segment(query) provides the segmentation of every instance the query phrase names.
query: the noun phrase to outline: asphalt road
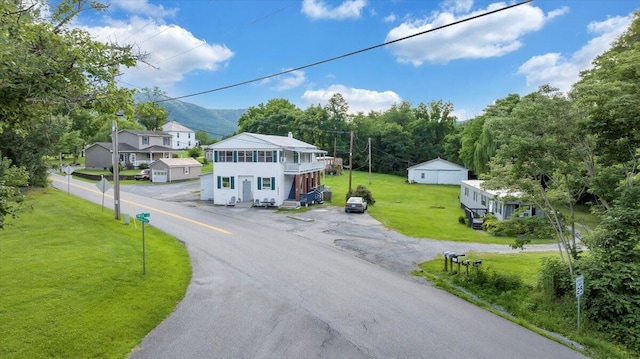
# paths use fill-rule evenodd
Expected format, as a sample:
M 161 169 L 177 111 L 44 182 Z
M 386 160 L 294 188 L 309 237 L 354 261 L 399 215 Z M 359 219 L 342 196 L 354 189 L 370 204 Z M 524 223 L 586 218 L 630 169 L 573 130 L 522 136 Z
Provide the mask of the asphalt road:
M 167 185 L 146 185 L 122 186 L 121 197 L 123 213 L 150 212 L 150 224 L 183 240 L 191 256 L 193 276 L 185 297 L 173 314 L 148 335 L 132 353 L 131 358 L 507 358 L 584 358 L 579 353 L 407 275 L 412 263 L 431 258 L 443 248 L 458 250 L 453 243 L 406 239 L 386 229 L 366 214 L 346 214 L 338 209 L 321 208 L 295 217 L 269 210 L 246 207 L 217 207 L 199 204 L 191 184 Z M 69 186 L 63 177 L 53 176 L 55 186 L 97 203 L 101 203 L 102 195 L 95 185 L 72 180 Z M 113 207 L 112 189 L 106 195 L 105 206 Z M 507 246 L 496 246 L 496 250 L 508 251 Z M 162 259 L 147 257 L 147 261 Z

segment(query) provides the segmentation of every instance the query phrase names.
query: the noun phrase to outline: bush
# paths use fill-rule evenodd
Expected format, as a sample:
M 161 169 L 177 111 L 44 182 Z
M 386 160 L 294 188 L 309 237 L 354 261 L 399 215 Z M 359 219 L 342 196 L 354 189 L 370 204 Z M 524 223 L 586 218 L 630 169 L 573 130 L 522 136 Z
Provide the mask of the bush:
M 118 163 L 118 167 L 119 171 L 122 171 L 123 167 L 121 163 Z M 113 169 L 113 165 L 110 165 L 109 168 L 109 172 L 113 173 L 114 172 Z
M 519 237 L 530 238 L 552 238 L 554 235 L 553 229 L 547 220 L 543 217 L 524 217 L 524 218 L 513 216 L 508 219 L 500 221 L 496 219 L 494 215 L 486 215 L 483 225 L 483 230 L 484 230 L 495 236 Z
M 461 214 L 458 218 L 459 225 L 460 224 L 466 225 L 467 224 L 466 217 L 462 215 Z
M 573 281 L 570 275 L 569 269 L 567 264 L 561 262 L 559 258 L 555 257 L 551 257 L 542 259 L 542 264 L 537 276 L 537 283 L 538 287 L 543 293 L 556 298 L 560 298 L 573 291 Z
M 202 155 L 202 151 L 200 147 L 195 147 L 188 150 L 188 156 L 192 158 L 196 159 Z
M 138 167 L 142 170 L 142 169 L 146 169 L 149 168 L 149 164 L 145 163 L 141 163 Z
M 347 200 L 351 197 L 363 197 L 367 203 L 371 206 L 375 204 L 375 200 L 372 195 L 370 191 L 365 187 L 361 185 L 358 185 L 355 191 L 351 191 L 346 194 L 346 196 L 345 200 Z

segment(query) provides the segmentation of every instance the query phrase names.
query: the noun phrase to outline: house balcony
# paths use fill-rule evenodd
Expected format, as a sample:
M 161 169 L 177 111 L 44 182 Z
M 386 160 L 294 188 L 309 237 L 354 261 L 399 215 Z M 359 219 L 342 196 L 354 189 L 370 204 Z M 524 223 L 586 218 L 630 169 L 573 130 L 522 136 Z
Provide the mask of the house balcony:
M 318 171 L 324 170 L 326 166 L 324 162 L 297 163 L 285 162 L 284 165 L 284 174 L 300 174 Z

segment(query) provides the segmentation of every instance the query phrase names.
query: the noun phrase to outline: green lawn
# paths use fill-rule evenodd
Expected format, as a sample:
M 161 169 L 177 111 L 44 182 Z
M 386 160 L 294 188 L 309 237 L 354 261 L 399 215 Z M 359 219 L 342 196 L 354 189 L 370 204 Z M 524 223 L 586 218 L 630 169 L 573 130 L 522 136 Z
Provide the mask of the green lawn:
M 481 231 L 474 230 L 458 222 L 459 216 L 464 216 L 464 212 L 461 208 L 459 200 L 460 187 L 453 185 L 441 185 L 407 184 L 404 177 L 381 174 L 372 174 L 370 184 L 368 173 L 355 171 L 352 175 L 352 188 L 362 185 L 368 188 L 376 201 L 375 205 L 369 207 L 369 214 L 388 227 L 408 236 L 419 238 L 427 238 L 468 242 L 507 244 L 513 243 L 513 238 L 495 237 Z M 348 171 L 342 175 L 326 176 L 324 183 L 331 188 L 332 195 L 331 205 L 343 206 L 348 189 Z M 555 240 L 535 240 L 531 243 L 551 243 Z
M 124 224 L 114 220 L 112 211 L 101 211 L 101 207 L 69 195 L 63 191 L 48 189 L 30 191 L 25 205 L 17 220 L 9 220 L 0 238 L 0 345 L 0 358 L 123 358 L 155 327 L 172 312 L 176 305 L 183 297 L 191 277 L 190 261 L 185 247 L 174 238 L 147 225 L 145 229 L 146 255 L 146 276 L 142 272 L 141 223 Z

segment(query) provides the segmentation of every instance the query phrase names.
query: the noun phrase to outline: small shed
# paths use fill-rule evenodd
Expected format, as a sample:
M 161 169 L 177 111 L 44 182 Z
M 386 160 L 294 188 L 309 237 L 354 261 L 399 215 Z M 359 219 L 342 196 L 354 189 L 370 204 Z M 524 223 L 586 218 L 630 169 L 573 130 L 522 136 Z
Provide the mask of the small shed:
M 415 165 L 408 168 L 408 182 L 411 183 L 436 184 L 459 185 L 461 181 L 468 179 L 468 169 L 462 166 L 440 158 L 438 158 Z
M 159 159 L 150 164 L 151 174 L 151 182 L 170 182 L 197 179 L 199 175 L 200 177 L 202 164 L 193 158 L 162 158 L 164 159 Z
M 208 174 L 203 174 L 199 176 L 200 180 L 200 201 L 213 201 L 214 197 L 214 173 L 206 173 Z

